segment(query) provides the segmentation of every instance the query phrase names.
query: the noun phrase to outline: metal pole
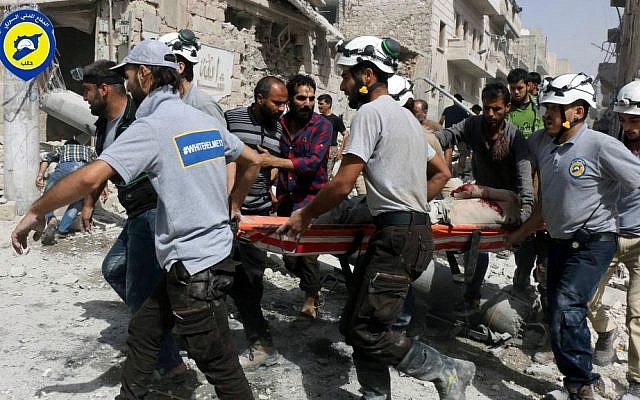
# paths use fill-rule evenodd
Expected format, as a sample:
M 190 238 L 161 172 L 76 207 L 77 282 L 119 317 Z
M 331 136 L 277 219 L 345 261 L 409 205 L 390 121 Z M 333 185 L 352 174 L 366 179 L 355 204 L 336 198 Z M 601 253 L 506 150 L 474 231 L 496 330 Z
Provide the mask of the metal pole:
M 473 111 L 455 98 L 454 96 L 444 89 L 440 88 L 437 84 L 428 78 L 424 77 L 416 77 L 418 78 L 413 78 L 413 81 L 416 81 L 421 80 L 432 86 L 434 88 L 453 101 L 454 103 L 462 108 L 471 115 L 474 115 Z

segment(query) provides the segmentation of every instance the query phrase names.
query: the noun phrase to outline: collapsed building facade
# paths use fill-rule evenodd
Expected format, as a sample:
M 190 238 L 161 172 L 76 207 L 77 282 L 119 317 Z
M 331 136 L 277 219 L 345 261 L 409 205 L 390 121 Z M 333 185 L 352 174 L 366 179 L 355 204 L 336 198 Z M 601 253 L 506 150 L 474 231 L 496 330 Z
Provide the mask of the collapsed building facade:
M 334 97 L 333 111 L 349 121 L 353 114 L 348 108 L 345 96 L 339 91 L 340 77 L 334 68 L 335 48 L 339 40 L 361 35 L 371 35 L 396 38 L 402 45 L 400 74 L 415 80 L 415 94 L 429 103 L 429 117 L 438 121 L 443 109 L 452 102 L 438 90 L 420 78 L 428 78 L 438 89 L 463 95 L 468 105 L 479 103 L 481 90 L 486 82 L 494 79 L 505 80 L 509 71 L 516 67 L 539 71 L 542 75 L 554 74 L 555 56 L 546 50 L 546 39 L 541 31 L 524 31 L 519 16 L 521 9 L 515 0 L 408 0 L 400 1 L 366 0 L 36 0 L 35 6 L 54 23 L 59 71 L 67 90 L 82 94 L 82 85 L 71 78 L 70 70 L 98 59 L 122 60 L 132 46 L 145 38 L 153 38 L 185 28 L 191 29 L 201 40 L 200 61 L 195 68 L 195 80 L 200 88 L 215 97 L 224 110 L 253 102 L 253 89 L 259 79 L 270 74 L 286 78 L 297 73 L 309 74 L 315 78 L 318 87 L 317 94 L 328 93 Z M 36 104 L 25 119 L 37 120 L 27 128 L 14 125 L 13 132 L 38 131 L 40 136 L 29 140 L 29 145 L 11 155 L 10 167 L 0 178 L 3 188 L 6 174 L 14 174 L 7 181 L 7 194 L 19 192 L 19 213 L 39 194 L 33 188 L 13 188 L 27 185 L 37 170 L 37 144 L 41 142 L 78 137 L 88 141 L 87 135 L 49 114 L 41 112 L 39 118 Z M 0 0 L 0 9 L 5 12 L 34 4 L 13 0 Z M 5 88 L 16 84 L 3 67 L 2 79 L 5 89 L 0 95 L 10 99 L 16 96 Z M 11 104 L 6 103 L 1 113 L 11 112 Z M 28 161 L 17 153 L 29 153 Z M 7 123 L 3 121 L 1 129 L 6 133 Z
M 640 54 L 634 45 L 640 38 L 640 31 L 638 27 L 640 23 L 640 4 L 634 0 L 610 0 L 610 7 L 617 7 L 620 18 L 619 25 L 609 29 L 607 33 L 607 39 L 605 43 L 610 45 L 605 62 L 599 64 L 598 77 L 602 94 L 601 107 L 606 110 L 599 113 L 596 128 L 617 137 L 621 137 L 620 127 L 617 119 L 612 111 L 612 103 L 620 89 L 627 83 L 640 78 Z
M 542 32 L 529 33 L 523 29 L 519 16 L 520 8 L 515 0 L 408 0 L 400 2 L 375 0 L 107 0 L 38 0 L 37 4 L 40 10 L 51 18 L 55 26 L 60 69 L 67 88 L 81 94 L 81 86 L 70 78 L 69 69 L 103 58 L 121 61 L 131 46 L 145 38 L 156 38 L 166 33 L 184 28 L 192 29 L 202 42 L 201 60 L 195 71 L 197 84 L 218 99 L 223 109 L 251 103 L 255 84 L 263 75 L 274 74 L 285 78 L 298 72 L 312 75 L 317 81 L 319 93 L 330 93 L 337 102 L 336 111 L 349 117 L 344 97 L 339 91 L 339 76 L 334 70 L 335 45 L 339 40 L 365 34 L 395 37 L 403 46 L 401 74 L 411 78 L 428 77 L 450 93 L 461 93 L 470 104 L 480 103 L 480 90 L 487 80 L 504 79 L 512 68 L 521 67 L 548 75 L 554 72 L 547 59 L 555 60 L 554 55 L 546 51 L 546 40 Z M 418 80 L 416 84 L 416 93 L 430 104 L 430 117 L 436 119 L 450 102 L 431 86 Z M 48 118 L 46 139 L 69 137 L 69 128 Z M 0 3 L 7 8 L 20 4 L 13 0 Z

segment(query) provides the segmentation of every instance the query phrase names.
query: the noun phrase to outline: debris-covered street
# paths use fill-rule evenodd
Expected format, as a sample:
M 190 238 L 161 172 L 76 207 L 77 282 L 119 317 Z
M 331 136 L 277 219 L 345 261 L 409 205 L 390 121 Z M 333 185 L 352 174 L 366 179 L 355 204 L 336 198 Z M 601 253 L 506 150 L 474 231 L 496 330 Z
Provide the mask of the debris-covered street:
M 27 256 L 15 257 L 7 240 L 0 246 L 0 328 L 2 360 L 0 364 L 0 399 L 19 400 L 35 398 L 60 399 L 109 399 L 114 397 L 119 387 L 120 365 L 124 359 L 128 310 L 102 277 L 100 267 L 103 257 L 121 228 L 111 224 L 91 235 L 80 234 L 59 240 L 56 245 L 45 247 L 35 242 Z M 346 298 L 344 284 L 326 278 L 323 290 L 325 302 L 317 322 L 300 317 L 297 310 L 303 298 L 296 281 L 277 266 L 280 258 L 271 254 L 273 268 L 266 272 L 264 308 L 271 325 L 275 343 L 281 355 L 277 366 L 246 372 L 257 399 L 358 399 L 358 385 L 350 355 L 351 349 L 344 342 L 337 325 L 340 309 Z M 448 354 L 468 358 L 476 363 L 478 370 L 473 386 L 468 392 L 468 399 L 534 399 L 559 385 L 559 374 L 553 363 L 542 365 L 530 361 L 534 351 L 522 348 L 521 341 L 513 339 L 494 348 L 466 338 L 447 339 L 441 337 L 430 342 Z M 190 361 L 193 372 L 182 387 L 154 386 L 153 399 L 204 399 L 216 395 Z M 401 378 L 394 370 L 392 377 L 393 399 L 436 399 L 437 395 L 432 384 L 408 378 Z M 595 367 L 603 376 L 605 398 L 614 399 L 616 387 L 621 390 L 627 365 L 622 361 L 604 369 Z M 505 261 L 492 256 L 487 287 L 503 286 L 510 282 L 513 266 L 513 257 Z M 609 287 L 606 302 L 612 305 L 619 327 L 624 327 L 624 292 Z M 418 330 L 423 338 L 441 333 L 437 325 L 427 326 L 424 319 L 417 316 Z M 241 350 L 245 344 L 241 324 L 230 318 L 237 346 Z M 323 256 L 324 272 L 333 272 L 331 265 L 339 265 L 332 256 Z M 0 237 L 8 238 L 14 222 L 1 222 Z M 618 351 L 619 360 L 625 360 L 627 337 L 622 335 Z

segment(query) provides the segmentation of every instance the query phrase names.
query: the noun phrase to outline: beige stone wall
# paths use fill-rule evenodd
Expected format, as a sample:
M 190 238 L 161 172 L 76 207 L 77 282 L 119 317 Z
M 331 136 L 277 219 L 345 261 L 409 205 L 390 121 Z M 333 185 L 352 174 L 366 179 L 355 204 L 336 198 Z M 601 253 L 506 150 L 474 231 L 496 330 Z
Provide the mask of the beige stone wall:
M 285 1 L 275 2 L 240 0 L 126 0 L 114 2 L 113 16 L 115 29 L 114 39 L 115 59 L 122 59 L 130 46 L 142 40 L 142 32 L 166 33 L 189 27 L 200 39 L 202 44 L 234 53 L 234 64 L 232 76 L 231 94 L 218 100 L 224 110 L 253 102 L 253 89 L 260 78 L 270 74 L 286 78 L 296 73 L 311 74 L 315 79 L 318 87 L 317 94 L 330 93 L 337 102 L 333 110 L 340 114 L 345 107 L 344 96 L 338 92 L 339 80 L 333 72 L 333 44 L 327 43 L 324 31 L 310 22 Z M 107 34 L 99 31 L 96 37 L 96 57 L 108 57 Z M 131 20 L 131 31 L 129 39 L 118 33 L 118 21 L 122 20 Z M 101 0 L 98 20 L 108 20 L 107 0 Z M 281 40 L 278 46 L 278 35 L 288 28 L 287 40 Z

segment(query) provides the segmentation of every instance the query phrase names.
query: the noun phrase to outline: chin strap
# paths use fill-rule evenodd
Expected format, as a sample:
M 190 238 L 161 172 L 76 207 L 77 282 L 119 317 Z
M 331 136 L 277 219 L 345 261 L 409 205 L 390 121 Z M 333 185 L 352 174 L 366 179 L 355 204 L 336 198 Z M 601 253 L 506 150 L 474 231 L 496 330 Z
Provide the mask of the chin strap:
M 365 85 L 363 81 L 358 77 L 354 77 L 355 84 L 358 89 L 358 93 L 359 95 L 356 103 L 352 105 L 350 101 L 349 106 L 354 109 L 358 109 L 362 105 L 368 103 L 370 100 L 370 93 L 375 90 L 379 87 L 386 85 L 386 83 L 377 82 L 369 86 Z
M 561 103 L 560 108 L 561 117 L 562 121 L 562 125 L 561 132 L 563 132 L 571 128 L 572 124 L 566 119 L 565 108 Z

